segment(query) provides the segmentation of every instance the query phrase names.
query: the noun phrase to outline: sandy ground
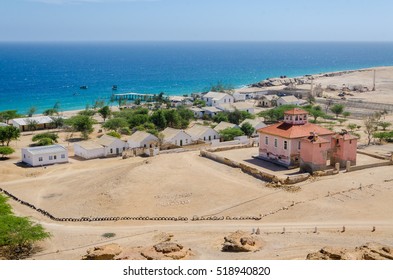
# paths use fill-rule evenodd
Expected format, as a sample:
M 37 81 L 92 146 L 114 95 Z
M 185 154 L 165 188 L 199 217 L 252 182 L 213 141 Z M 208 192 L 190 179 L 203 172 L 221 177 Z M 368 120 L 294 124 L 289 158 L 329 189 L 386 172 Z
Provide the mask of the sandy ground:
M 116 158 L 81 161 L 73 157 L 71 138 L 79 138 L 78 134 L 59 132 L 59 143 L 69 148 L 70 163 L 39 168 L 23 168 L 16 165 L 20 158 L 20 148 L 30 145 L 32 134 L 24 133 L 20 140 L 11 144 L 17 150 L 10 160 L 0 162 L 0 187 L 58 217 L 123 216 L 185 216 L 191 219 L 194 215 L 247 216 L 268 215 L 259 221 L 190 221 L 185 222 L 139 221 L 95 222 L 87 223 L 55 222 L 14 201 L 10 201 L 16 214 L 31 217 L 35 221 L 43 224 L 53 237 L 40 243 L 41 251 L 31 258 L 38 259 L 80 259 L 87 249 L 96 245 L 116 242 L 123 246 L 147 246 L 156 243 L 155 236 L 162 231 L 174 234 L 174 240 L 193 250 L 195 259 L 305 259 L 306 255 L 325 246 L 356 247 L 368 242 L 379 242 L 393 247 L 393 213 L 391 209 L 393 198 L 393 166 L 383 167 L 313 179 L 298 184 L 300 191 L 290 192 L 280 189 L 268 188 L 265 183 L 235 169 L 199 156 L 198 151 L 161 155 L 154 158 L 132 158 L 125 160 Z M 265 245 L 260 251 L 253 253 L 240 253 L 234 254 L 221 252 L 221 244 L 228 233 L 241 229 L 249 232 L 260 227 Z M 371 101 L 393 103 L 393 67 L 377 69 L 377 92 L 360 94 L 355 98 L 364 98 Z M 320 82 L 327 84 L 362 84 L 369 87 L 372 83 L 372 70 L 329 78 L 321 78 Z M 383 155 L 393 152 L 393 145 L 372 145 L 365 150 Z M 256 153 L 253 149 L 234 150 L 230 154 L 241 161 Z M 356 123 L 361 126 L 363 121 L 350 119 L 340 127 L 336 125 L 335 130 L 344 129 L 348 123 Z M 361 135 L 361 145 L 365 140 L 364 129 L 360 128 L 355 131 Z M 117 234 L 114 238 L 106 239 L 101 235 L 110 232 Z M 92 139 L 99 135 L 100 126 L 96 124 Z M 388 121 L 393 121 L 392 115 L 384 117 Z M 371 159 L 361 157 L 359 162 Z M 341 230 L 345 224 L 346 230 L 343 234 Z M 67 111 L 67 116 L 76 113 Z M 374 225 L 377 231 L 370 232 Z M 278 170 L 284 174 L 287 170 Z

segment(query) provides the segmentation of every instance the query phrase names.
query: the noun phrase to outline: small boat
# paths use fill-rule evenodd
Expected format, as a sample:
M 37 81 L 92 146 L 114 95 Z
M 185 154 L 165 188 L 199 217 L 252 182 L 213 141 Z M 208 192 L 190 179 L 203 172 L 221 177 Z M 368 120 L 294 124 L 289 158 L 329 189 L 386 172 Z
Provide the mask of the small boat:
M 117 90 L 118 89 L 117 85 L 113 85 L 112 88 L 112 90 Z
M 88 86 L 84 85 L 80 86 L 80 89 L 88 89 Z

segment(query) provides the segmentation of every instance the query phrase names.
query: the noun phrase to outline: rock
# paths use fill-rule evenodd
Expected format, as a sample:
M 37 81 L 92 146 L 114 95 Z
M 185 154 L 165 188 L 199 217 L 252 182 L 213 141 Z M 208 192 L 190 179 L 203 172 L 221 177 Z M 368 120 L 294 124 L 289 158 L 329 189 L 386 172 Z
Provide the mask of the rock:
M 259 239 L 244 232 L 240 231 L 237 231 L 223 238 L 225 242 L 223 244 L 222 251 L 227 252 L 253 252 L 258 250 L 262 247 L 262 243 Z
M 81 258 L 83 259 L 81 260 L 114 260 L 117 256 L 121 254 L 122 250 L 120 246 L 117 244 L 113 243 L 111 244 L 105 245 L 97 247 L 92 248 L 87 250 L 87 254 Z
M 393 251 L 393 247 L 385 246 L 381 244 L 377 243 L 367 243 L 365 245 L 351 249 L 327 247 L 322 248 L 321 250 L 315 253 L 311 253 L 307 255 L 306 259 L 311 260 L 393 260 L 393 256 L 392 251 Z
M 163 242 L 150 247 L 146 248 L 141 251 L 141 254 L 145 259 L 150 260 L 178 260 L 187 258 L 192 255 L 191 249 L 186 249 L 181 245 L 176 243 L 170 242 Z

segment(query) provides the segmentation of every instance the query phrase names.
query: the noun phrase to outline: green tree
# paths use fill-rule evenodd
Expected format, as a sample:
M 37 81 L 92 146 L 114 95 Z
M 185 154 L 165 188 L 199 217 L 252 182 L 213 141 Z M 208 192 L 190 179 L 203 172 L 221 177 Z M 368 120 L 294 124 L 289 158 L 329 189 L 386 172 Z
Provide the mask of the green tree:
M 91 117 L 95 115 L 96 113 L 96 111 L 94 110 L 92 110 L 88 108 L 85 108 L 87 109 L 78 112 L 78 115 L 84 116 L 88 116 Z
M 58 113 L 57 109 L 51 108 L 46 110 L 42 113 L 44 114 L 42 115 L 51 116 L 58 114 Z
M 364 132 L 366 133 L 367 137 L 368 140 L 367 145 L 370 145 L 371 142 L 374 134 L 377 130 L 378 129 L 378 125 L 381 115 L 377 113 L 374 113 L 376 114 L 366 117 L 363 121 L 365 129 Z
M 275 122 L 284 118 L 284 112 L 292 109 L 298 107 L 294 105 L 284 105 L 268 110 L 260 112 L 258 115 L 265 118 L 266 120 L 271 122 Z
M 348 118 L 351 114 L 350 112 L 346 111 L 345 111 L 341 114 L 343 114 L 344 118 Z
M 160 130 L 162 130 L 166 128 L 167 126 L 167 122 L 165 116 L 163 112 L 163 110 L 158 110 L 154 112 L 150 118 L 150 121 Z
M 71 126 L 75 132 L 76 131 L 81 132 L 82 136 L 84 139 L 88 139 L 89 134 L 93 132 L 93 124 L 95 124 L 95 122 L 90 116 L 84 115 L 77 115 L 65 120 L 65 123 Z
M 357 124 L 351 123 L 347 125 L 347 128 L 352 132 L 357 128 Z
M 167 126 L 174 128 L 180 128 L 181 126 L 181 120 L 178 112 L 174 109 L 168 109 L 170 110 L 165 110 L 163 111 L 167 124 Z
M 56 116 L 58 117 L 51 117 L 53 121 L 52 123 L 55 128 L 59 128 L 64 126 L 64 119 L 62 117 Z
M 0 154 L 2 159 L 3 159 L 7 156 L 15 152 L 16 151 L 12 148 L 7 146 L 0 146 Z
M 2 215 L 0 218 L 0 247 L 6 248 L 7 254 L 6 258 L 15 259 L 19 259 L 23 253 L 29 254 L 33 246 L 34 242 L 42 240 L 50 237 L 50 233 L 46 232 L 42 226 L 38 224 L 35 224 L 26 217 L 19 217 L 12 215 Z
M 382 127 L 383 131 L 386 131 L 386 127 L 387 128 L 393 124 L 389 122 L 379 122 L 379 124 L 378 125 Z
M 130 128 L 134 128 L 135 127 L 143 124 L 149 121 L 149 116 L 144 114 L 134 114 L 127 118 L 127 121 Z
M 111 113 L 111 110 L 109 106 L 105 106 L 101 108 L 98 111 L 99 115 L 103 118 L 104 122 L 105 122 L 106 119 L 110 117 Z
M 18 128 L 11 126 L 8 126 L 4 127 L 0 127 L 0 141 L 2 145 L 6 144 L 6 146 L 9 146 L 9 143 L 13 140 L 17 140 L 20 136 L 20 131 Z
M 119 129 L 124 127 L 128 127 L 128 123 L 127 123 L 126 119 L 117 117 L 118 118 L 113 118 L 106 121 L 102 126 L 104 128 L 109 130 L 113 130 L 115 131 L 119 130 Z
M 55 143 L 57 143 L 58 135 L 54 133 L 52 133 L 46 132 L 48 133 L 43 133 L 37 134 L 32 137 L 32 141 L 37 143 L 34 144 L 36 145 L 39 146 L 46 146 L 51 145 Z
M 9 120 L 21 117 L 21 115 L 17 113 L 17 110 L 6 110 L 8 111 L 4 111 L 0 112 L 0 121 L 3 122 L 8 123 L 9 121 Z
M 206 105 L 206 101 L 205 101 L 201 99 L 196 99 L 193 103 L 194 106 L 201 107 L 205 107 Z
M 213 121 L 219 123 L 223 121 L 225 122 L 229 122 L 228 118 L 228 114 L 225 112 L 221 112 L 217 113 L 213 118 Z
M 234 137 L 243 136 L 244 134 L 244 132 L 239 128 L 227 128 L 223 130 L 222 129 L 219 133 L 220 135 L 224 140 L 225 141 L 230 141 L 234 139 Z
M 33 131 L 37 130 L 38 126 L 38 122 L 36 120 L 32 119 L 27 119 L 27 122 L 26 120 L 28 130 Z
M 121 138 L 121 134 L 115 131 L 111 131 L 107 133 L 107 135 L 120 139 Z
M 30 117 L 31 117 L 36 113 L 37 109 L 35 106 L 32 106 L 32 108 L 31 106 L 27 112 L 27 116 Z
M 330 109 L 336 116 L 337 119 L 339 115 L 343 113 L 345 106 L 342 104 L 335 104 L 332 106 L 331 107 Z
M 244 133 L 246 135 L 249 137 L 251 137 L 254 132 L 254 127 L 248 122 L 246 122 L 242 124 L 240 128 L 241 128 L 241 129 Z

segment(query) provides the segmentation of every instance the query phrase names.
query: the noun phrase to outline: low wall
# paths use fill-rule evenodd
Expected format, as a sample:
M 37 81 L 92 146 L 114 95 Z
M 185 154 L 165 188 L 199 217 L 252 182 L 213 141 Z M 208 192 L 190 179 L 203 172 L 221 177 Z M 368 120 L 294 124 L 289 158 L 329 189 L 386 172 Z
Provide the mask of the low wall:
M 380 155 L 378 155 L 371 153 L 365 151 L 357 150 L 357 153 L 360 154 L 369 156 L 375 158 L 385 160 L 389 159 L 388 158 L 388 157 Z
M 237 145 L 247 144 L 250 143 L 250 139 L 242 139 L 244 138 L 236 140 L 230 141 L 226 141 L 222 142 L 216 141 L 211 141 L 211 146 L 214 147 L 226 146 Z
M 218 152 L 232 150 L 246 148 L 250 148 L 254 146 L 250 143 L 251 144 L 240 145 L 234 146 L 230 146 L 214 148 L 207 149 L 208 152 Z
M 386 162 L 370 164 L 357 166 L 351 166 L 347 172 L 357 171 L 366 169 L 371 168 L 381 167 L 386 166 L 393 165 L 393 161 L 386 161 Z
M 263 181 L 270 182 L 285 184 L 292 184 L 300 182 L 307 180 L 311 176 L 308 173 L 291 176 L 287 176 L 286 178 L 281 178 L 273 174 L 261 171 L 257 169 L 242 163 L 237 162 L 221 156 L 217 155 L 212 152 L 208 151 L 203 151 L 203 149 L 200 153 L 201 157 L 202 156 L 223 164 L 236 168 L 240 168 L 243 172 Z

